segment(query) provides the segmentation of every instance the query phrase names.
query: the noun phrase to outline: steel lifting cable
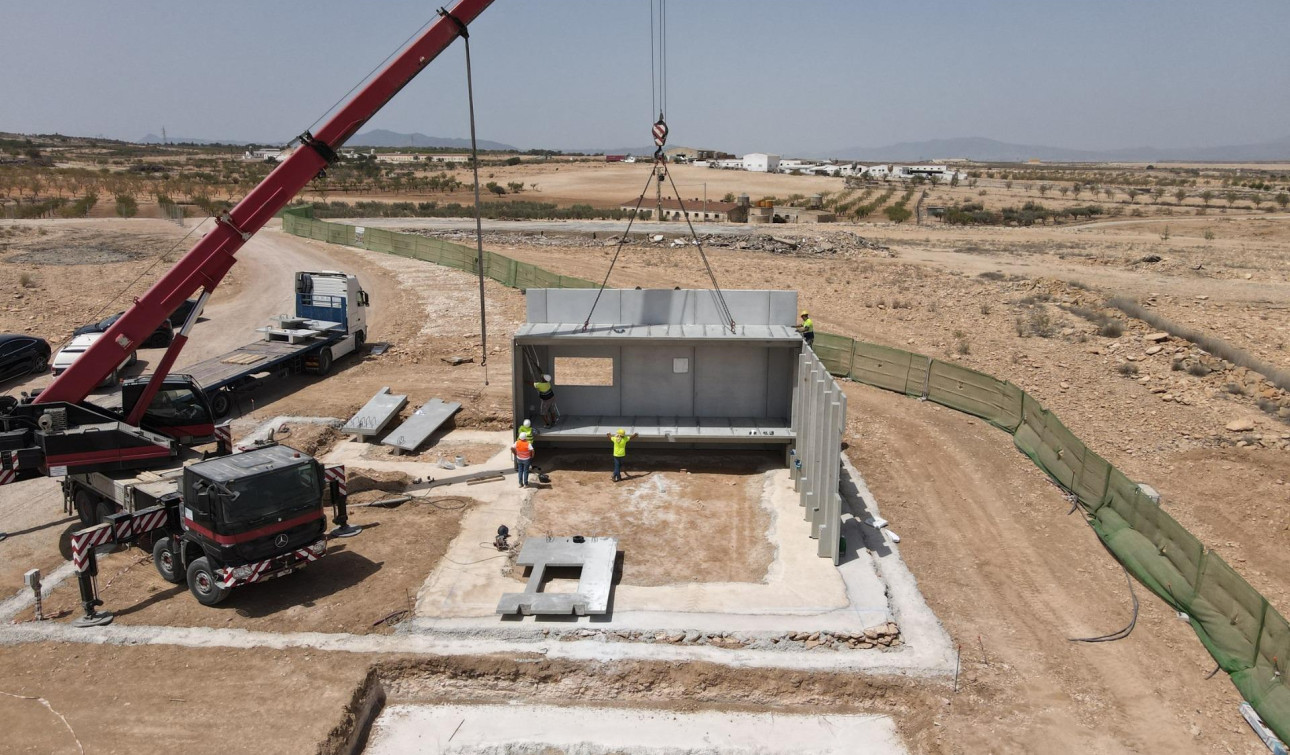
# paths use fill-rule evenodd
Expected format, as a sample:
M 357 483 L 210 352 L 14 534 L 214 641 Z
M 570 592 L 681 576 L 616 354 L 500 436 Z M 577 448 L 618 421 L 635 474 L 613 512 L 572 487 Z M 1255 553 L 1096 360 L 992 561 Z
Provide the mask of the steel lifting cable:
M 454 22 L 464 43 L 471 144 L 471 153 L 474 183 L 474 203 L 477 243 L 477 267 L 480 310 L 481 356 L 480 364 L 484 369 L 484 385 L 489 385 L 487 362 L 488 358 L 484 276 L 484 253 L 482 243 L 482 225 L 475 114 L 473 104 L 473 87 L 469 35 L 466 25 L 444 8 L 440 8 L 438 14 Z
M 584 333 L 588 330 L 591 318 L 607 284 L 643 202 L 646 193 L 657 169 L 659 183 L 665 175 L 672 188 L 713 289 L 714 299 L 727 327 L 733 332 L 736 327 L 736 323 L 716 277 L 715 272 L 703 248 L 702 243 L 693 225 L 674 180 L 667 168 L 664 148 L 669 131 L 665 118 L 667 105 L 666 50 L 666 0 L 658 0 L 656 9 L 655 0 L 650 2 L 651 43 L 651 108 L 658 107 L 658 120 L 652 125 L 652 135 L 655 143 L 654 162 L 650 167 L 650 175 L 632 213 L 626 230 L 618 242 L 611 264 L 597 292 L 582 328 Z M 656 15 L 658 20 L 657 31 L 655 25 Z M 658 48 L 658 61 L 654 58 Z
M 734 332 L 736 324 L 718 282 L 714 271 L 703 248 L 702 243 L 695 229 L 679 192 L 669 171 L 665 171 L 677 199 L 678 204 L 692 236 L 702 262 L 713 286 L 714 293 L 720 310 L 729 328 Z
M 632 225 L 638 215 L 646 193 L 654 178 L 653 166 L 651 166 L 649 176 L 634 209 L 629 217 L 628 225 L 619 240 L 609 267 L 594 299 L 586 319 L 583 324 L 581 331 L 585 332 L 589 329 L 590 320 L 612 273 L 623 247 L 629 236 Z

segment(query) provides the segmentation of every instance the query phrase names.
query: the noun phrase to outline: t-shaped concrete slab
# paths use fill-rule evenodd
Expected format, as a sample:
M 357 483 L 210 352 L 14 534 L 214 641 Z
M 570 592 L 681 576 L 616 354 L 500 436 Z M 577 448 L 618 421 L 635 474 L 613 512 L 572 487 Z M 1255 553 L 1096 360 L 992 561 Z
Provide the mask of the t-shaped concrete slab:
M 608 605 L 618 541 L 609 537 L 547 537 L 526 540 L 517 558 L 517 565 L 532 568 L 524 593 L 504 593 L 497 607 L 497 614 L 546 615 L 602 615 L 608 612 Z M 577 593 L 539 593 L 547 567 L 577 567 L 581 569 Z

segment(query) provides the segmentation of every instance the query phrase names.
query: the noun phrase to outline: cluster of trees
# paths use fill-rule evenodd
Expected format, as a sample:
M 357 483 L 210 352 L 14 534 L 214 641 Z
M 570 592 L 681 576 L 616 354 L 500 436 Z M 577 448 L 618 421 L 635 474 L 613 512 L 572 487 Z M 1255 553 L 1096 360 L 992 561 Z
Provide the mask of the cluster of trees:
M 314 216 L 321 219 L 329 218 L 376 217 L 468 217 L 474 214 L 473 206 L 454 202 L 441 205 L 436 202 L 392 202 L 364 201 L 352 203 L 338 201 L 313 203 Z M 569 207 L 560 207 L 554 204 L 528 201 L 507 201 L 503 202 L 481 202 L 480 207 L 481 216 L 489 219 L 610 219 L 617 220 L 626 218 L 630 213 L 617 208 L 602 209 L 583 204 L 575 204 Z
M 904 193 L 901 199 L 884 209 L 884 213 L 889 220 L 896 223 L 902 223 L 909 219 L 912 215 L 912 211 L 908 209 L 907 204 L 914 194 L 915 190 L 911 188 Z
M 1090 205 L 1057 209 L 1050 209 L 1038 203 L 1028 201 L 1021 207 L 1006 207 L 998 211 L 987 210 L 980 202 L 967 202 L 947 208 L 942 216 L 944 222 L 954 225 L 1014 225 L 1027 226 L 1050 221 L 1055 223 L 1067 219 L 1073 220 L 1087 219 L 1104 214 L 1105 210 L 1099 205 Z

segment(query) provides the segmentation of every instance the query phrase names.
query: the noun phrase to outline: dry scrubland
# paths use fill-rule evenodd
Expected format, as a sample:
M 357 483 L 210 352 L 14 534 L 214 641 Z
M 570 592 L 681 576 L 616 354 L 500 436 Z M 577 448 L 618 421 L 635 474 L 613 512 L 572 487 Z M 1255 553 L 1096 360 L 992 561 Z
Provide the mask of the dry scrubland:
M 1290 399 L 1271 373 L 1290 370 L 1290 217 L 1265 208 L 1242 210 L 1189 196 L 1180 206 L 1099 195 L 1099 203 L 1124 210 L 1091 223 L 1017 227 L 976 227 L 884 222 L 757 229 L 804 244 L 780 254 L 725 246 L 709 250 L 723 287 L 795 288 L 821 329 L 952 359 L 1023 386 L 1115 466 L 1161 490 L 1164 506 L 1283 611 L 1290 610 Z M 1066 640 L 1122 626 L 1129 610 L 1122 575 L 1085 526 L 1003 433 L 951 411 L 851 385 L 847 452 L 869 481 L 930 604 L 963 650 L 963 675 L 957 696 L 941 683 L 744 672 L 699 665 L 612 664 L 589 672 L 538 659 L 522 666 L 508 659 L 385 659 L 389 675 L 438 689 L 537 690 L 592 673 L 634 704 L 743 708 L 769 705 L 893 714 L 912 751 L 1260 751 L 1235 709 L 1238 697 L 1223 676 L 1203 680 L 1213 665 L 1191 632 L 1155 599 L 1144 595 L 1141 622 L 1128 641 L 1080 646 Z M 472 278 L 420 263 L 290 238 L 271 227 L 218 294 L 232 307 L 252 288 L 263 260 L 287 252 L 313 264 L 355 271 L 374 296 L 373 339 L 391 342 L 391 351 L 344 364 L 325 382 L 303 378 L 243 409 L 239 431 L 280 413 L 348 415 L 384 384 L 409 393 L 414 406 L 433 396 L 464 403 L 459 426 L 501 428 L 509 420 L 509 335 L 523 318 L 523 295 L 489 283 L 489 384 L 484 386 Z M 368 662 L 342 652 L 334 662 L 305 650 L 164 652 L 159 649 L 45 644 L 0 652 L 8 693 L 43 696 L 68 716 L 89 749 L 110 751 L 151 741 L 103 719 L 108 706 L 87 703 L 81 691 L 100 684 L 156 725 L 206 709 L 194 695 L 158 693 L 155 684 L 102 669 L 144 663 L 205 680 L 231 663 L 264 676 L 264 695 L 226 694 L 249 711 L 246 725 L 283 750 L 312 751 L 333 725 L 313 725 L 286 742 L 273 733 L 272 719 L 301 711 L 291 691 L 308 684 L 310 722 L 338 721 Z M 56 343 L 124 289 L 126 302 L 161 270 L 149 267 L 187 230 L 157 219 L 0 220 L 0 330 L 36 333 Z M 423 513 L 372 511 L 381 526 L 347 558 L 372 573 L 360 616 L 339 610 L 337 596 L 363 593 L 362 585 L 311 578 L 276 583 L 244 611 L 220 616 L 233 628 L 375 632 L 370 617 L 400 607 L 457 526 L 452 510 L 431 515 L 443 532 L 408 570 L 394 568 L 405 522 Z M 647 165 L 550 164 L 491 167 L 496 179 L 537 184 L 521 198 L 612 207 L 640 190 Z M 612 255 L 604 236 L 548 233 L 489 237 L 488 248 L 564 273 L 598 280 Z M 638 241 L 623 249 L 611 286 L 704 286 L 705 278 L 694 251 Z M 707 180 L 709 198 L 729 192 L 779 196 L 844 191 L 841 180 L 680 169 L 675 177 L 685 187 Z M 1055 207 L 1075 199 L 996 175 L 973 186 L 931 187 L 927 205 L 982 200 L 988 209 L 1033 200 Z M 184 596 L 167 596 L 157 581 L 120 578 L 114 600 L 138 605 L 121 623 L 204 623 Z M 45 751 L 72 746 L 35 703 L 4 697 L 0 710 Z M 1225 342 L 1209 354 L 1109 305 L 1115 295 L 1135 300 L 1147 312 Z M 1144 184 L 1184 168 L 1038 166 L 1032 170 L 1129 173 Z M 1234 167 L 1196 166 L 1200 181 L 1249 180 Z M 273 602 L 299 588 L 320 608 L 308 612 Z M 549 526 L 580 523 L 577 510 L 551 509 Z M 763 554 L 745 553 L 735 568 L 756 576 Z M 484 454 L 483 449 L 444 446 L 421 455 Z M 405 202 L 411 196 L 367 189 L 355 194 Z M 131 569 L 134 554 L 116 554 L 111 573 Z M 451 368 L 442 357 L 474 354 L 477 363 Z M 112 214 L 112 203 L 101 199 L 90 215 Z M 59 527 L 40 533 L 54 550 Z

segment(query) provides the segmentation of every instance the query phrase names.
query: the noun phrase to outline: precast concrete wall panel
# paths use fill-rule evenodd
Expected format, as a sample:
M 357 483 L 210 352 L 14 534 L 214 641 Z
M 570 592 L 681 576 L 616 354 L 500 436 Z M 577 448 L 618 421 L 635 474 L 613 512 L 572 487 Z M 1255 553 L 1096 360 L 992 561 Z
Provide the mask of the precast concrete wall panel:
M 634 345 L 623 350 L 621 369 L 621 413 L 628 415 L 652 415 L 695 416 L 695 389 L 694 348 L 685 346 L 664 346 Z M 676 372 L 677 360 L 684 360 L 684 372 Z
M 665 324 L 728 325 L 719 305 L 717 295 L 713 290 L 631 289 L 606 289 L 597 296 L 596 289 L 534 289 L 527 289 L 527 321 L 531 323 L 563 322 L 642 325 Z M 740 325 L 795 325 L 797 294 L 791 291 L 735 290 L 721 293 L 736 323 Z
M 753 417 L 764 416 L 767 399 L 768 349 L 715 344 L 696 349 L 695 359 L 696 363 L 694 415 L 700 417 Z
M 793 403 L 794 408 L 793 425 L 796 431 L 796 459 L 794 472 L 804 518 L 809 524 L 811 537 L 818 540 L 816 547 L 819 556 L 832 559 L 834 565 L 840 561 L 841 497 L 839 492 L 841 443 L 846 413 L 846 397 L 824 364 L 812 350 L 806 348 L 799 357 Z
M 785 348 L 768 348 L 766 404 L 764 412 L 754 415 L 776 418 L 787 418 L 791 416 L 792 393 L 796 358 L 800 350 Z

